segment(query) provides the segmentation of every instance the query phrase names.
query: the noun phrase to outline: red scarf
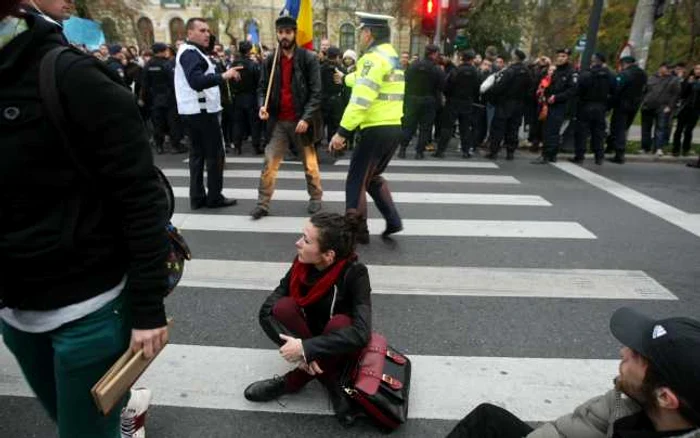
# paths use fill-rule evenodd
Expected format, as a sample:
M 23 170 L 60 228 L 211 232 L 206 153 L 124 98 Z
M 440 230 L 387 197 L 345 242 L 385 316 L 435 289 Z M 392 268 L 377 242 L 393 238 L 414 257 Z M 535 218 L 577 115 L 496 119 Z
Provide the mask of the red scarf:
M 354 254 L 349 257 L 338 261 L 331 267 L 327 271 L 315 284 L 311 285 L 307 284 L 307 275 L 313 265 L 302 263 L 296 257 L 292 266 L 290 282 L 290 295 L 299 307 L 305 307 L 315 303 L 320 300 L 337 281 L 340 274 L 348 262 L 357 257 Z M 312 286 L 307 294 L 302 296 L 303 291 L 302 286 Z

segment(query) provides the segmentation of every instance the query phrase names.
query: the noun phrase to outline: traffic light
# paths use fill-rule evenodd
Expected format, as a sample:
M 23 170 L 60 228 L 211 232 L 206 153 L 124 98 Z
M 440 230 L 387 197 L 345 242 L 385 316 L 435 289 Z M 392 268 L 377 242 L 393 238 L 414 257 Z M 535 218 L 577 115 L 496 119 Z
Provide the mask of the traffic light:
M 422 18 L 421 23 L 422 33 L 425 35 L 433 35 L 436 29 L 437 13 L 437 9 L 439 6 L 439 0 L 422 0 L 422 9 L 421 14 Z

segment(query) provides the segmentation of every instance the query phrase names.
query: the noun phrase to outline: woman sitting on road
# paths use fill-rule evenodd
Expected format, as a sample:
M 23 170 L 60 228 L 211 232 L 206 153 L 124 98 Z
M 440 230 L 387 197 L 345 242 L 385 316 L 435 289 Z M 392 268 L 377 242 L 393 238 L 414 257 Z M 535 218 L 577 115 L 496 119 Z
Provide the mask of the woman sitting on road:
M 243 396 L 250 401 L 261 402 L 273 400 L 283 395 L 297 392 L 316 377 L 328 391 L 337 419 L 347 427 L 354 420 L 349 403 L 339 384 L 339 378 L 346 365 L 357 359 L 361 350 L 368 342 L 371 331 L 371 313 L 370 286 L 367 268 L 356 260 L 355 247 L 355 225 L 339 214 L 322 212 L 311 217 L 304 227 L 303 234 L 296 243 L 297 255 L 290 269 L 275 290 L 262 305 L 259 315 L 260 324 L 268 336 L 281 347 L 278 351 L 286 361 L 296 364 L 296 368 L 283 376 L 255 382 L 246 388 Z

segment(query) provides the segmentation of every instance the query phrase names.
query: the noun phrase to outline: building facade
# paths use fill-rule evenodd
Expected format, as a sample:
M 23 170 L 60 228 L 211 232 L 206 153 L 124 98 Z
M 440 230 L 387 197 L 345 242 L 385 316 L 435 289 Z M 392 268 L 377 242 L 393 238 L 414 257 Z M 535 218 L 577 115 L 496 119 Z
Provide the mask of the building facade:
M 136 45 L 146 49 L 155 41 L 170 43 L 186 38 L 185 23 L 191 17 L 203 17 L 209 20 L 211 28 L 224 45 L 235 43 L 257 33 L 261 44 L 273 47 L 276 40 L 274 22 L 284 5 L 284 0 L 264 0 L 254 3 L 249 0 L 227 0 L 225 8 L 219 0 L 137 0 L 132 6 L 133 12 L 118 20 L 108 9 L 92 11 L 92 18 L 101 22 L 108 43 L 117 42 Z M 380 0 L 314 0 L 314 48 L 319 47 L 321 38 L 328 38 L 331 44 L 343 50 L 351 49 L 356 50 L 358 36 L 354 12 L 358 10 L 370 10 L 382 13 L 382 3 L 391 4 Z M 420 32 L 420 20 L 414 17 L 393 19 L 392 32 L 392 43 L 399 52 L 421 53 L 428 40 Z

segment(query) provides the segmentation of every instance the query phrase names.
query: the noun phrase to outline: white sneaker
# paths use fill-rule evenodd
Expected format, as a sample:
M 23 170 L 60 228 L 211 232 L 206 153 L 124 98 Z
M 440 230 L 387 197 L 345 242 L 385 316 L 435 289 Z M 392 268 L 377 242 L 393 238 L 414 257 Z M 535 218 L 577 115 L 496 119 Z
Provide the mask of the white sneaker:
M 656 156 L 659 157 L 660 157 L 664 156 L 664 153 L 662 149 L 658 149 L 656 152 Z
M 145 427 L 145 423 L 147 411 L 151 400 L 152 394 L 150 390 L 146 388 L 132 388 L 130 393 L 131 395 L 127 406 L 122 410 L 121 417 L 121 438 L 146 438 Z

